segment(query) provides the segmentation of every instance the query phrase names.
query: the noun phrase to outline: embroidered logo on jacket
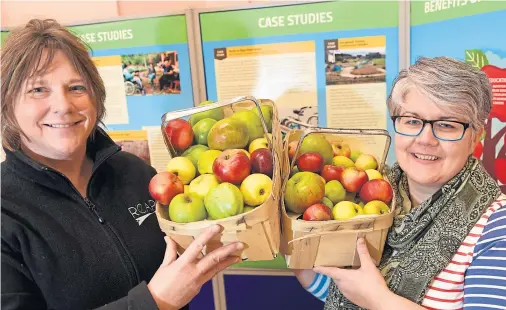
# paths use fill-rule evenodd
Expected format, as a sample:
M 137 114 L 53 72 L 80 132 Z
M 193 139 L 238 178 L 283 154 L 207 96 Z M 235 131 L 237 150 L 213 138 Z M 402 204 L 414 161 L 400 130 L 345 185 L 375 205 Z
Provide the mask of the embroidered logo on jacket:
M 149 201 L 139 203 L 134 206 L 129 207 L 128 209 L 133 218 L 137 221 L 139 226 L 151 215 L 155 212 L 156 205 L 155 201 L 151 200 L 147 200 Z

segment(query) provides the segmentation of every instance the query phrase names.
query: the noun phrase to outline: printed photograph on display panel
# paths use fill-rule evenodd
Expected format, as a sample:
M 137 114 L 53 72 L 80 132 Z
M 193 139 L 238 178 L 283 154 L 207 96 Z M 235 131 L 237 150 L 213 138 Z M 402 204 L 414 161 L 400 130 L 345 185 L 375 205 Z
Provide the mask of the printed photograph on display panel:
M 177 52 L 172 51 L 145 54 L 123 55 L 121 56 L 124 84 L 125 82 L 125 92 L 126 96 L 159 95 L 181 94 L 179 63 Z
M 386 68 L 385 47 L 361 48 L 360 47 L 340 49 L 340 42 L 337 40 L 325 40 L 326 64 L 325 70 L 326 74 L 326 85 L 358 84 L 367 83 L 380 83 L 386 81 Z

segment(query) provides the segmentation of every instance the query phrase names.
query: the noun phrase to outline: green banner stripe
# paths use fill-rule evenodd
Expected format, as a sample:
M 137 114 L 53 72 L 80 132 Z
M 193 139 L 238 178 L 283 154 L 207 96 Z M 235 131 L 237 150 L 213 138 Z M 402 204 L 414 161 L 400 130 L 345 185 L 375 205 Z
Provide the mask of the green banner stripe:
M 184 43 L 188 42 L 186 23 L 186 17 L 183 15 L 169 16 L 128 20 L 69 27 L 71 31 L 79 35 L 89 44 L 92 49 L 109 49 L 144 46 Z
M 170 16 L 136 19 L 120 21 L 74 26 L 67 28 L 73 33 L 80 36 L 94 50 L 145 46 L 188 43 L 187 33 L 186 20 L 186 15 L 177 15 L 175 16 Z M 1 43 L 3 44 L 10 33 L 6 31 L 1 31 Z
M 252 9 L 207 13 L 200 13 L 202 41 L 213 41 L 263 37 L 272 36 L 346 30 L 354 30 L 371 28 L 398 27 L 398 1 L 373 1 L 369 2 L 359 1 L 336 1 L 332 2 Z
M 412 26 L 456 18 L 497 11 L 502 10 L 506 10 L 506 1 L 488 0 L 433 0 L 431 1 L 428 0 L 424 1 L 411 1 L 411 9 L 410 20 Z

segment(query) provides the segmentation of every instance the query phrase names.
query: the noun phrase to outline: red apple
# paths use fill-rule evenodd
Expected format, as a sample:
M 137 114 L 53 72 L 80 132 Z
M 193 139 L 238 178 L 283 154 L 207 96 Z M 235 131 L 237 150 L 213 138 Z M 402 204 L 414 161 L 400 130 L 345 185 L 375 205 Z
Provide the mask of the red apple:
M 289 159 L 292 160 L 293 160 L 294 154 L 295 156 L 295 151 L 297 147 L 298 143 L 298 141 L 293 141 L 288 144 L 288 151 Z
M 165 133 L 172 146 L 178 151 L 182 152 L 190 146 L 192 145 L 194 137 L 194 133 L 190 123 L 185 120 L 181 119 L 175 119 L 168 122 L 165 127 Z
M 336 180 L 340 182 L 342 182 L 342 174 L 345 168 L 343 166 L 325 165 L 322 170 L 321 175 L 325 180 L 327 182 L 331 181 L 332 180 Z
M 332 213 L 329 207 L 324 204 L 315 204 L 307 208 L 303 214 L 303 220 L 308 221 L 323 221 L 330 220 L 333 218 Z
M 360 191 L 361 187 L 368 181 L 368 177 L 365 171 L 354 167 L 348 167 L 343 170 L 342 176 L 342 184 L 346 191 L 351 193 L 355 193 Z
M 322 155 L 316 152 L 310 152 L 302 154 L 297 160 L 297 164 L 296 162 L 299 171 L 307 171 L 315 173 L 319 173 L 322 171 L 324 164 L 324 159 Z
M 217 178 L 220 183 L 224 182 L 228 182 L 233 184 L 238 185 L 250 174 L 251 170 L 251 163 L 249 158 L 247 154 L 241 149 L 230 149 L 222 152 L 215 160 L 213 164 L 213 172 Z
M 149 184 L 149 191 L 152 197 L 162 205 L 168 205 L 175 196 L 184 192 L 184 184 L 174 173 L 170 172 L 160 172 L 154 176 L 151 180 Z
M 365 203 L 374 200 L 378 200 L 382 201 L 387 204 L 392 200 L 393 195 L 393 191 L 391 186 L 386 180 L 382 179 L 372 179 L 374 180 L 367 181 L 362 187 L 359 194 L 361 200 Z
M 264 174 L 272 178 L 273 172 L 273 161 L 272 154 L 270 150 L 266 148 L 259 148 L 251 153 L 250 155 L 251 169 L 253 173 L 259 173 Z

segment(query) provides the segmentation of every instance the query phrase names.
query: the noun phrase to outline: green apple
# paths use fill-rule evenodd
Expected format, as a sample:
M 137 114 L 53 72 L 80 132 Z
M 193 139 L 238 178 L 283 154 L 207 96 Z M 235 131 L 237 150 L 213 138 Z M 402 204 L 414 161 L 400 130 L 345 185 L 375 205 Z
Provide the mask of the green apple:
M 203 199 L 204 199 L 208 192 L 213 188 L 219 185 L 219 182 L 214 174 L 204 174 L 197 177 L 189 183 L 189 191 L 190 193 L 194 193 L 198 195 Z
M 192 127 L 198 122 L 203 119 L 208 118 L 214 119 L 214 120 L 218 121 L 224 118 L 224 113 L 223 108 L 216 108 L 207 111 L 194 114 L 190 116 L 189 121 L 189 122 Z M 198 106 L 208 105 L 209 104 L 213 103 L 213 101 L 207 101 L 201 102 Z
M 255 173 L 246 177 L 241 184 L 240 189 L 244 199 L 244 203 L 249 206 L 258 206 L 264 203 L 269 197 L 271 193 L 272 189 L 272 181 L 270 177 L 264 174 Z
M 243 213 L 244 203 L 243 197 L 238 187 L 228 182 L 224 182 L 209 191 L 204 200 L 205 207 L 207 211 L 213 219 L 220 219 L 232 216 Z
M 273 110 L 273 107 L 268 105 L 261 105 L 261 111 L 263 116 L 266 123 L 267 128 L 269 133 L 273 132 L 272 131 Z M 261 115 L 260 114 L 257 107 L 255 107 L 252 109 L 257 116 Z
M 356 167 L 365 171 L 366 170 L 371 169 L 375 169 L 379 166 L 376 160 L 372 155 L 366 154 L 362 154 L 356 159 L 355 163 L 355 167 Z
M 213 169 L 212 169 L 214 161 L 222 152 L 218 150 L 208 150 L 203 152 L 198 160 L 197 165 L 198 172 L 201 174 L 211 174 L 213 173 Z
M 368 177 L 368 180 L 379 179 L 383 179 L 383 178 L 382 174 L 378 171 L 374 169 L 367 169 L 365 171 Z
M 352 150 L 351 152 L 350 159 L 355 162 L 358 157 L 362 154 L 362 152 L 358 150 Z
M 209 150 L 208 146 L 202 145 L 193 145 L 184 152 L 181 156 L 185 157 L 191 160 L 191 161 L 197 170 L 197 166 L 198 160 L 205 151 Z
M 342 201 L 338 203 L 337 203 L 332 210 L 333 215 L 335 220 L 346 220 L 356 216 L 357 215 L 361 212 L 361 207 L 357 204 L 354 203 L 350 201 Z
M 189 193 L 189 185 L 184 185 L 184 192 L 185 194 Z
M 204 118 L 199 121 L 192 127 L 194 134 L 194 141 L 196 144 L 207 145 L 208 141 L 207 139 L 208 137 L 209 132 L 214 125 L 217 121 L 211 118 Z
M 332 164 L 336 166 L 342 166 L 346 168 L 349 167 L 354 167 L 355 165 L 355 163 L 349 158 L 345 156 L 339 155 L 340 156 L 335 156 L 332 160 Z
M 346 191 L 340 182 L 336 180 L 332 180 L 325 184 L 325 197 L 326 197 L 332 201 L 333 205 L 337 204 L 339 202 L 344 200 L 346 195 Z
M 241 110 L 235 113 L 230 117 L 240 121 L 247 126 L 249 137 L 248 143 L 250 143 L 255 139 L 264 137 L 264 132 L 259 116 L 251 110 Z
M 299 150 L 298 156 L 299 156 L 305 153 L 312 152 L 316 152 L 320 154 L 324 159 L 325 165 L 332 164 L 332 160 L 334 155 L 333 150 L 331 145 L 326 138 L 322 135 L 313 133 L 305 137 L 303 141 Z
M 391 211 L 390 210 L 388 206 L 383 201 L 377 200 L 372 200 L 367 203 L 363 208 L 364 215 L 365 214 L 377 214 L 377 215 L 381 214 L 385 214 Z
M 173 158 L 169 160 L 166 167 L 166 171 L 172 172 L 186 185 L 190 183 L 195 177 L 196 173 L 196 169 L 191 160 L 185 157 L 179 156 Z
M 172 221 L 179 223 L 186 223 L 199 221 L 203 220 L 207 218 L 207 214 L 206 209 L 204 205 L 203 199 L 197 195 L 193 193 L 184 194 L 184 193 L 175 196 L 172 200 L 169 205 L 169 216 Z
M 249 146 L 249 150 L 248 148 L 250 154 L 257 149 L 263 148 L 267 148 L 268 149 L 269 147 L 267 139 L 264 137 L 260 138 L 258 138 L 252 141 Z
M 331 211 L 334 206 L 333 202 L 328 198 L 326 197 L 324 197 L 321 202 L 321 203 L 326 205 Z
M 208 145 L 210 149 L 220 150 L 222 151 L 228 149 L 243 149 L 247 146 L 250 141 L 249 131 L 247 126 L 242 120 L 235 118 L 230 118 L 230 117 L 221 120 L 214 124 L 209 132 L 208 137 Z
M 287 181 L 284 196 L 285 207 L 289 210 L 295 213 L 304 213 L 304 211 L 312 205 L 320 202 L 323 198 L 325 194 L 325 186 L 320 175 L 310 172 L 298 172 Z

